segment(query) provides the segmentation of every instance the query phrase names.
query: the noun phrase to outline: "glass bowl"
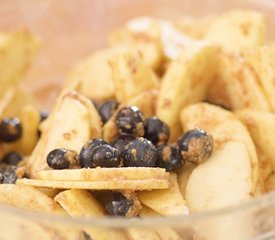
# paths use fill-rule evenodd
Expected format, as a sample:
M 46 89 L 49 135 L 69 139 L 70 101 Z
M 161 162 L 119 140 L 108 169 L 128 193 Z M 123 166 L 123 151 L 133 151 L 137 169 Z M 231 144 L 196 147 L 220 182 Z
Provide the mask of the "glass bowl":
M 41 108 L 47 110 L 53 105 L 53 100 L 59 91 L 64 79 L 74 64 L 94 50 L 106 45 L 107 34 L 112 30 L 121 26 L 130 18 L 147 15 L 171 19 L 175 19 L 183 15 L 194 16 L 201 16 L 220 13 L 230 9 L 239 8 L 255 9 L 264 13 L 268 24 L 267 39 L 274 39 L 275 33 L 275 2 L 271 0 L 252 0 L 248 1 L 230 0 L 207 0 L 203 1 L 197 0 L 142 0 L 138 1 L 120 0 L 109 1 L 105 0 L 73 0 L 69 1 L 65 0 L 27 0 L 0 0 L 0 29 L 7 31 L 22 28 L 27 28 L 41 37 L 43 46 L 36 60 L 27 75 L 24 81 L 30 88 L 39 103 Z M 158 217 L 142 219 L 84 218 L 73 219 L 68 217 L 51 215 L 14 208 L 0 204 L 0 240 L 43 239 L 70 240 L 91 239 L 82 232 L 90 229 L 105 232 L 105 237 L 94 237 L 93 240 L 110 239 L 118 240 L 125 239 L 134 240 L 138 239 L 153 240 L 228 240 L 244 240 L 275 239 L 275 193 L 270 193 L 239 205 L 213 211 L 192 214 L 188 216 Z M 132 238 L 128 237 L 130 231 Z

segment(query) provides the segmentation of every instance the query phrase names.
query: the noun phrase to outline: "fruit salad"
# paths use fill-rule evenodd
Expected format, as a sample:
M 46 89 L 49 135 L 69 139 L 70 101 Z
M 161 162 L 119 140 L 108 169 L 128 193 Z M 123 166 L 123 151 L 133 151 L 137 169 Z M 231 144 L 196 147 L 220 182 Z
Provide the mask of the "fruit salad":
M 31 62 L 40 45 L 38 39 L 26 30 L 4 34 L 0 41 L 0 50 L 7 53 L 0 56 L 0 202 L 14 207 L 75 218 L 116 218 L 120 219 L 158 217 L 185 216 L 241 204 L 275 189 L 275 158 L 273 154 L 275 133 L 275 47 L 265 40 L 265 21 L 260 12 L 245 10 L 234 10 L 215 17 L 208 23 L 205 29 L 201 28 L 199 19 L 188 25 L 184 22 L 145 17 L 132 19 L 119 29 L 110 34 L 109 45 L 85 58 L 69 73 L 62 90 L 50 112 L 45 112 L 37 107 L 33 98 L 20 81 L 26 68 Z M 102 230 L 92 226 L 68 231 L 58 229 L 54 238 L 49 232 L 45 232 L 46 239 L 141 240 L 178 240 L 183 239 L 210 240 L 230 239 L 228 233 L 238 228 L 235 239 L 249 239 L 253 232 L 252 225 L 253 216 L 248 214 L 240 219 L 243 224 L 241 230 L 234 222 L 222 221 L 212 224 L 202 224 L 186 230 L 186 235 L 172 228 L 140 230 L 135 228 Z M 31 227 L 35 233 L 42 226 L 38 223 L 31 225 L 23 222 L 25 230 Z

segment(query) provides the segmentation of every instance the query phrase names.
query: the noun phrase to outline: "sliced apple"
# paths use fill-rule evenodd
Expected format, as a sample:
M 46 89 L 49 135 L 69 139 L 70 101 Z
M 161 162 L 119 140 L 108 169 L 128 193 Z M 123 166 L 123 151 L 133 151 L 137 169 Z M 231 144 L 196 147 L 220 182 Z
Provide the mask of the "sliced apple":
M 51 170 L 42 171 L 37 173 L 37 177 L 43 180 L 66 181 L 93 181 L 102 180 L 100 181 L 107 180 L 134 180 L 157 179 L 164 179 L 168 180 L 169 174 L 162 168 L 135 167 L 119 168 L 106 168 L 96 167 L 98 168 L 78 169 Z
M 151 69 L 145 65 L 140 56 L 138 52 L 132 49 L 125 49 L 119 53 L 113 58 L 109 61 L 112 68 L 114 84 L 115 84 L 115 89 L 116 99 L 120 102 L 125 104 L 130 99 L 138 95 L 144 91 L 158 88 L 158 80 Z
M 211 157 L 205 162 L 194 169 L 189 179 L 186 189 L 186 200 L 191 212 L 199 212 L 216 209 L 233 205 L 239 204 L 247 200 L 252 199 L 252 192 L 253 186 L 250 155 L 247 148 L 243 143 L 234 141 L 227 141 L 216 148 Z M 197 226 L 198 233 L 201 234 L 204 239 L 210 240 L 215 239 L 219 240 L 232 239 L 249 239 L 252 230 L 248 226 L 252 224 L 252 218 L 249 214 L 243 213 L 239 214 L 236 221 L 232 221 L 232 216 L 221 216 L 217 222 L 216 218 L 214 222 L 210 220 Z M 228 235 L 229 231 L 233 234 Z
M 270 111 L 270 106 L 268 100 L 263 90 L 263 86 L 261 82 L 266 79 L 260 80 L 259 76 L 255 70 L 251 66 L 242 55 L 238 54 L 233 55 L 220 52 L 219 56 L 219 64 L 215 77 L 212 82 L 211 86 L 208 90 L 207 97 L 208 101 L 212 103 L 217 104 L 224 106 L 229 109 L 235 110 L 247 108 L 251 108 L 259 110 L 263 110 Z
M 159 228 L 155 229 L 154 230 L 162 240 L 168 240 L 166 239 L 173 240 L 180 240 L 184 239 L 180 237 L 172 228 L 168 227 L 164 227 L 160 229 Z M 140 211 L 139 216 L 143 218 L 150 217 L 160 216 L 160 215 L 151 209 L 143 205 L 141 210 Z
M 138 193 L 138 197 L 142 204 L 152 209 L 159 214 L 163 216 L 176 215 L 181 215 L 188 214 L 189 212 L 188 208 L 180 192 L 177 179 L 177 175 L 175 174 L 170 174 L 169 182 L 170 184 L 169 188 L 164 190 L 156 190 L 149 192 L 140 192 Z
M 118 48 L 108 48 L 101 50 L 97 51 L 87 58 L 81 61 L 69 75 L 65 83 L 65 87 L 77 90 L 78 91 L 85 96 L 95 100 L 104 100 L 111 99 L 115 97 L 115 86 L 114 86 L 111 66 L 109 64 L 110 59 L 118 52 Z
M 267 181 L 265 180 L 272 174 L 273 170 L 273 163 L 268 158 L 266 154 L 261 151 L 260 151 L 259 147 L 256 146 L 256 148 L 259 164 L 259 170 L 260 176 L 263 181 Z
M 40 115 L 37 109 L 30 105 L 26 105 L 21 111 L 20 116 L 20 120 L 22 125 L 23 131 L 22 136 L 18 144 L 19 149 L 26 155 L 30 154 L 34 148 L 38 140 L 38 128 L 40 121 Z
M 8 88 L 7 89 L 0 98 L 0 116 L 9 117 L 18 117 L 18 113 L 20 112 L 22 108 L 28 105 L 35 107 L 34 99 L 33 98 L 26 88 L 20 84 L 16 86 L 14 85 Z
M 212 43 L 220 46 L 224 49 L 229 52 L 235 51 L 238 52 L 244 49 L 253 48 L 260 45 L 264 44 L 265 38 L 266 26 L 264 16 L 259 12 L 248 10 L 234 10 L 225 13 L 218 17 L 209 27 L 205 36 L 206 39 Z
M 270 192 L 275 190 L 275 174 L 271 174 L 265 182 L 265 190 L 266 192 Z
M 271 109 L 274 114 L 275 112 L 275 77 L 274 79 L 275 73 L 275 45 L 271 46 L 263 46 L 252 49 L 249 51 L 244 51 L 243 56 L 245 61 L 255 73 L 256 74 L 261 85 L 264 93 L 269 103 Z
M 156 115 L 156 105 L 159 92 L 155 89 L 156 90 L 150 90 L 142 92 L 138 95 L 136 97 L 132 98 L 128 101 L 127 105 L 131 106 L 135 106 L 139 108 L 142 113 L 143 113 L 145 117 L 151 117 Z
M 59 148 L 64 148 L 74 150 L 79 152 L 84 144 L 90 139 L 101 136 L 101 122 L 100 117 L 90 100 L 73 91 L 69 91 L 65 90 L 61 95 L 52 113 L 49 117 L 50 119 L 47 126 L 44 130 L 40 139 L 29 161 L 29 167 L 31 171 L 31 175 L 35 176 L 36 172 L 42 170 L 49 169 L 46 160 L 47 154 L 54 149 Z
M 26 30 L 16 31 L 18 32 L 8 33 L 0 33 L 0 83 L 1 87 L 0 92 L 0 97 L 12 86 L 18 84 L 19 80 L 21 80 L 30 64 L 33 58 L 39 47 L 39 40 L 28 31 Z
M 78 230 L 71 226 L 70 228 L 62 226 L 57 226 L 52 223 L 49 223 L 45 221 L 32 221 L 28 219 L 24 218 L 15 217 L 11 215 L 3 215 L 3 213 L 0 217 L 1 223 L 1 227 L 7 231 L 0 231 L 0 240 L 18 240 L 30 238 L 34 239 L 45 240 L 55 239 L 66 240 L 86 240 L 83 231 Z
M 61 207 L 57 204 L 49 197 L 48 196 L 37 189 L 33 187 L 29 186 L 20 186 L 12 184 L 1 184 L 0 187 L 0 202 L 3 203 L 16 207 L 28 209 L 42 212 L 53 213 L 63 214 L 65 213 Z
M 206 91 L 216 68 L 216 51 L 214 48 L 206 46 L 189 46 L 179 58 L 170 64 L 162 80 L 157 104 L 156 115 L 162 120 L 167 123 L 171 130 L 171 141 L 175 141 L 181 134 L 181 128 L 179 118 L 180 111 L 184 106 L 201 101 L 205 98 Z
M 182 110 L 181 115 L 181 120 L 184 131 L 188 131 L 197 127 L 202 129 L 206 131 L 212 135 L 214 140 L 214 149 L 225 143 L 229 141 L 236 141 L 244 144 L 248 151 L 250 159 L 250 168 L 253 183 L 250 190 L 251 194 L 255 194 L 260 193 L 257 191 L 261 191 L 262 183 L 262 178 L 260 180 L 259 165 L 255 148 L 254 144 L 247 129 L 235 115 L 231 112 L 210 104 L 204 103 L 199 103 L 189 106 Z
M 88 192 L 84 190 L 79 190 L 74 189 L 70 190 L 67 190 L 60 193 L 53 199 L 58 203 L 73 217 L 95 217 L 99 218 L 105 216 L 106 214 L 104 209 L 98 201 Z M 115 230 L 109 230 L 97 228 L 89 227 L 85 227 L 85 231 L 89 234 L 92 239 L 97 240 L 101 240 L 118 239 L 125 240 L 128 238 L 121 231 Z
M 195 168 L 192 172 L 186 187 L 186 200 L 191 211 L 198 212 L 232 205 L 252 198 L 251 193 L 251 189 L 253 184 L 252 179 L 250 157 L 246 147 L 245 147 L 243 143 L 230 141 L 218 147 L 210 158 L 204 163 Z
M 31 179 L 21 178 L 23 179 L 18 179 L 16 183 L 19 185 L 26 185 L 30 186 L 50 188 L 63 189 L 79 189 L 102 190 L 132 190 L 136 191 L 141 190 L 163 189 L 167 189 L 169 186 L 169 181 L 166 179 L 155 179 L 133 180 L 107 180 L 99 181 L 101 180 L 93 181 L 57 181 L 49 180 Z
M 196 165 L 192 163 L 188 163 L 187 161 L 184 166 L 180 168 L 177 174 L 179 187 L 181 193 L 184 199 L 185 199 L 185 193 L 187 184 L 190 176 L 193 170 L 195 169 Z
M 102 139 L 108 143 L 112 143 L 119 135 L 118 129 L 116 123 L 116 117 L 120 109 L 124 107 L 124 105 L 122 104 L 120 104 L 116 111 L 112 114 L 111 118 L 103 125 L 102 134 Z
M 262 159 L 270 162 L 272 166 L 273 171 L 275 171 L 275 158 L 274 154 L 275 144 L 274 140 L 275 138 L 275 115 L 272 113 L 263 111 L 259 111 L 250 109 L 244 109 L 246 110 L 237 111 L 236 114 L 240 119 L 246 126 L 249 131 L 254 142 L 256 146 L 259 150 L 262 156 Z M 267 164 L 263 163 L 262 167 L 266 167 Z
M 158 70 L 162 62 L 163 58 L 162 43 L 161 44 L 159 24 L 157 20 L 149 17 L 138 17 L 127 22 L 126 26 L 124 28 L 114 32 L 110 35 L 109 41 L 111 45 L 120 46 L 126 46 L 133 47 L 139 52 L 144 63 L 149 67 L 155 70 Z

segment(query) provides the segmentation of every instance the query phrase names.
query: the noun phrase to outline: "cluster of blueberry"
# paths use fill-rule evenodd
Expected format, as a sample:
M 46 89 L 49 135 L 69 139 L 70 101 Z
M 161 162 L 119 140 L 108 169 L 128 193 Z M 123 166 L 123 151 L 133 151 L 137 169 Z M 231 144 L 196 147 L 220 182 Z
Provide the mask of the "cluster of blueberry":
M 159 167 L 164 168 L 168 171 L 176 171 L 187 161 L 198 163 L 209 157 L 213 149 L 213 140 L 211 136 L 204 131 L 197 128 L 187 132 L 183 136 L 179 138 L 178 142 L 173 144 L 168 143 L 170 135 L 170 129 L 165 123 L 156 117 L 146 118 L 138 108 L 134 106 L 128 106 L 119 109 L 119 103 L 113 100 L 109 100 L 98 107 L 98 111 L 102 119 L 103 123 L 106 123 L 118 109 L 115 118 L 116 126 L 120 136 L 110 144 L 99 138 L 93 139 L 84 145 L 79 155 L 74 151 L 66 149 L 55 149 L 48 154 L 47 158 L 47 162 L 50 167 L 56 169 L 60 169 L 73 168 L 78 165 L 84 168 L 107 167 Z
M 8 184 L 12 184 L 16 182 L 17 177 L 16 173 L 18 169 L 18 165 L 24 157 L 18 152 L 13 150 L 4 155 L 1 160 L 0 171 L 0 183 Z M 23 131 L 22 125 L 19 118 L 10 118 L 6 117 L 1 120 L 0 125 L 0 142 L 8 144 L 13 143 L 21 139 Z M 41 112 L 40 115 L 41 121 L 45 120 L 47 117 L 49 115 L 45 112 Z
M 0 183 L 3 184 L 12 184 L 16 182 L 17 176 L 16 177 L 17 164 L 22 160 L 22 156 L 17 152 L 13 151 L 8 153 L 1 159 L 0 174 Z M 9 143 L 15 142 L 16 141 L 20 139 L 22 135 L 22 127 L 19 119 L 17 118 L 4 118 L 0 123 L 0 142 Z

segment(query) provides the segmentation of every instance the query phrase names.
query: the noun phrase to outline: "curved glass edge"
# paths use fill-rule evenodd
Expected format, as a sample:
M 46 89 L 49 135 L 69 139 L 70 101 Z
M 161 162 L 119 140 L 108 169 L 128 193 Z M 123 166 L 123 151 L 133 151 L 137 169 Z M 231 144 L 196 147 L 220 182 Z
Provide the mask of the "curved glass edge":
M 19 217 L 23 219 L 26 218 L 29 220 L 50 221 L 51 223 L 66 224 L 75 224 L 83 226 L 93 226 L 103 228 L 123 228 L 135 226 L 136 227 L 157 227 L 162 225 L 175 227 L 189 224 L 193 223 L 197 221 L 206 221 L 211 219 L 215 217 L 224 217 L 230 215 L 228 214 L 240 213 L 243 211 L 252 210 L 260 210 L 266 207 L 270 206 L 275 205 L 275 192 L 272 192 L 255 198 L 237 205 L 233 205 L 229 207 L 197 213 L 193 213 L 189 215 L 184 215 L 161 217 L 162 216 L 157 217 L 135 218 L 130 219 L 109 217 L 100 218 L 83 218 L 77 217 L 71 218 L 67 216 L 55 215 L 47 213 L 37 212 L 32 210 L 22 209 L 17 208 L 4 204 L 0 204 L 0 210 L 1 214 L 5 214 L 9 216 Z

